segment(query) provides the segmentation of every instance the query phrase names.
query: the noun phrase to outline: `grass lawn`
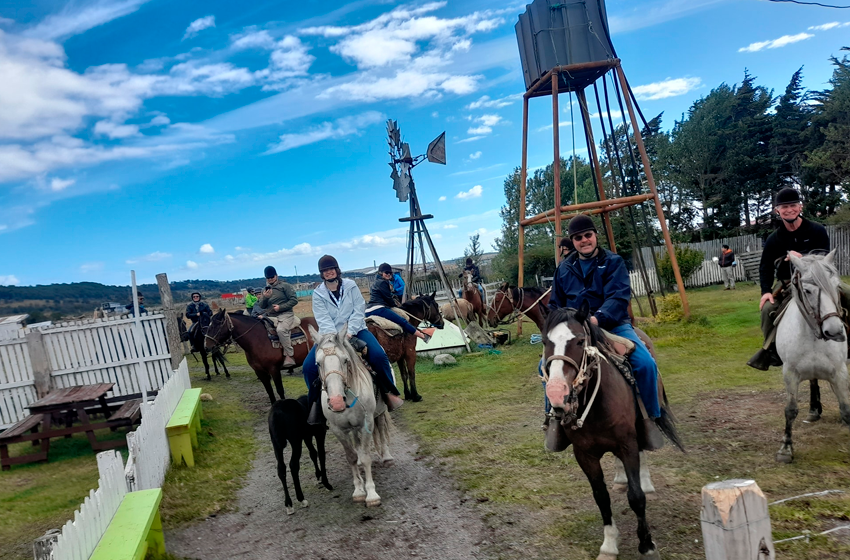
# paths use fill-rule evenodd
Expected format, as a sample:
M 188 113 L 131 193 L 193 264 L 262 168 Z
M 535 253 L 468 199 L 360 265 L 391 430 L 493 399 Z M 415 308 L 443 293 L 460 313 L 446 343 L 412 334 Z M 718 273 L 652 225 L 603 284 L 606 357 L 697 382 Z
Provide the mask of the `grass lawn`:
M 654 482 L 659 492 L 648 500 L 648 518 L 663 558 L 704 559 L 699 516 L 701 487 L 710 482 L 730 478 L 755 478 L 770 501 L 825 489 L 850 489 L 850 433 L 838 423 L 837 402 L 829 389 L 822 387 L 825 415 L 818 424 L 804 424 L 799 418 L 795 428 L 795 463 L 781 466 L 774 461 L 784 426 L 784 392 L 780 369 L 760 373 L 744 364 L 761 343 L 757 312 L 758 287 L 741 285 L 734 292 L 715 287 L 689 291 L 692 322 L 644 326 L 656 343 L 662 375 L 688 452 L 683 454 L 668 448 L 650 455 Z M 560 455 L 544 452 L 541 425 L 543 392 L 535 368 L 543 347 L 527 342 L 535 327 L 524 323 L 524 336 L 498 355 L 484 354 L 461 357 L 457 366 L 438 368 L 423 359 L 417 366 L 418 384 L 425 401 L 400 409 L 405 425 L 421 439 L 424 453 L 436 455 L 463 487 L 482 502 L 492 525 L 521 524 L 515 535 L 527 558 L 595 558 L 602 540 L 601 520 L 586 479 L 568 450 Z M 850 494 L 793 501 L 770 509 L 775 540 L 811 531 L 815 533 L 846 523 L 850 516 Z M 850 531 L 776 546 L 783 558 L 825 558 L 850 557 Z M 636 522 L 624 494 L 612 493 L 615 519 L 620 528 L 622 558 L 637 557 Z M 609 459 L 605 472 L 612 473 Z

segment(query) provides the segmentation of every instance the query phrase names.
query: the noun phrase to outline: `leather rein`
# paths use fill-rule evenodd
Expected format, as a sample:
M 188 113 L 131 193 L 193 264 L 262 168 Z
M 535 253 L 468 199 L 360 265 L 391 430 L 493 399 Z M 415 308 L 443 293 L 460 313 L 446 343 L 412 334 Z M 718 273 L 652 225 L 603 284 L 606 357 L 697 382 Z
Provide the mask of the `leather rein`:
M 524 310 L 521 309 L 521 302 L 524 301 L 524 288 L 518 288 L 519 292 L 519 298 L 515 301 L 512 296 L 510 286 L 507 292 L 498 290 L 492 304 L 488 304 L 488 314 L 491 309 L 498 317 L 498 310 L 502 305 L 506 298 L 511 304 L 512 312 L 503 319 L 500 319 L 500 324 L 508 324 L 513 322 L 517 315 L 523 315 L 528 319 L 534 321 L 526 314 L 532 309 L 536 307 L 545 296 L 551 292 L 551 287 L 546 290 L 537 300 Z M 500 293 L 503 297 L 496 306 L 496 299 Z

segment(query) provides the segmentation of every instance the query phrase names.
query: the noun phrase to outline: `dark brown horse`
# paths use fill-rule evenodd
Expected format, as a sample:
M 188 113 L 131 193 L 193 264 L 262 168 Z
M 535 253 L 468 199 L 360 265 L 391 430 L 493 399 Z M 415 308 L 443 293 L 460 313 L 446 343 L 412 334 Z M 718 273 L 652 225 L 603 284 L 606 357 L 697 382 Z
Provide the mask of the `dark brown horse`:
M 189 342 L 192 354 L 196 352 L 200 354 L 205 369 L 206 379 L 211 380 L 210 370 L 209 366 L 208 353 L 211 357 L 216 375 L 220 375 L 218 368 L 219 363 L 224 370 L 227 378 L 231 378 L 227 369 L 224 356 L 219 348 L 213 348 L 209 353 L 205 346 L 205 332 L 199 324 L 195 324 L 191 330 L 187 330 L 182 313 L 178 317 L 178 323 L 181 339 Z
M 206 336 L 206 348 L 210 349 L 231 341 L 239 345 L 245 352 L 247 361 L 265 388 L 272 403 L 276 401 L 271 384 L 272 379 L 281 399 L 285 398 L 281 377 L 284 357 L 281 349 L 273 347 L 268 337 L 265 325 L 258 319 L 245 315 L 241 312 L 227 313 L 222 309 L 214 315 Z M 292 330 L 293 337 L 294 359 L 297 367 L 302 365 L 313 343 L 307 331 L 307 324 L 319 329 L 313 317 L 303 317 L 300 326 Z M 295 336 L 300 330 L 306 338 L 306 343 L 299 343 Z
M 468 270 L 463 272 L 463 286 L 462 297 L 472 305 L 474 313 L 480 326 L 484 327 L 484 322 L 486 319 L 486 312 L 485 305 L 483 301 L 477 284 L 473 280 L 473 272 Z
M 545 319 L 548 314 L 548 307 L 551 291 L 536 287 L 517 288 L 511 286 L 506 282 L 500 286 L 487 310 L 487 318 L 490 328 L 496 328 L 502 320 L 515 312 L 532 321 L 537 325 L 538 329 L 542 332 Z
M 377 339 L 379 343 L 385 351 L 391 363 L 397 363 L 404 384 L 404 399 L 416 402 L 421 401 L 422 397 L 417 391 L 415 375 L 416 355 L 416 342 L 418 338 L 412 334 L 404 333 L 391 337 L 382 329 L 369 321 L 368 326 L 369 330 Z M 411 316 L 411 322 L 415 327 L 421 322 L 428 322 L 441 330 L 444 326 L 444 321 L 434 297 L 436 292 L 430 295 L 421 295 L 402 304 L 401 308 Z
M 617 559 L 619 533 L 613 521 L 610 498 L 600 463 L 601 457 L 609 451 L 622 461 L 625 468 L 629 505 L 638 518 L 639 551 L 642 559 L 659 559 L 645 515 L 646 499 L 641 483 L 641 466 L 638 433 L 643 427 L 636 412 L 635 394 L 626 378 L 599 350 L 597 345 L 606 343 L 605 335 L 589 321 L 589 305 L 585 301 L 579 310 L 561 309 L 550 312 L 543 330 L 546 393 L 554 409 L 562 437 L 572 444 L 576 459 L 591 484 L 594 498 L 600 510 L 604 527 L 604 539 L 598 558 Z M 682 448 L 659 380 L 663 416 L 657 422 L 659 428 L 677 447 Z

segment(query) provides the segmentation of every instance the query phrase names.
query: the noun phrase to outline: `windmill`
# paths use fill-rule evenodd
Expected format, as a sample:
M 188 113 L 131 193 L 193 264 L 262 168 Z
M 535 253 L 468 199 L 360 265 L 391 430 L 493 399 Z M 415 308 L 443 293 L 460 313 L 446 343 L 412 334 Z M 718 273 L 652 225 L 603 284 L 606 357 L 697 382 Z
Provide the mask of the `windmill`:
M 393 188 L 399 201 L 409 203 L 409 216 L 399 219 L 400 222 L 409 222 L 410 226 L 407 249 L 405 299 L 409 299 L 411 293 L 417 242 L 421 253 L 423 272 L 427 271 L 426 243 L 432 257 L 434 270 L 436 270 L 457 317 L 460 317 L 453 289 L 447 278 L 442 264 L 427 228 L 425 220 L 433 218 L 432 214 L 423 214 L 419 203 L 415 185 L 411 172 L 414 167 L 426 160 L 432 163 L 446 165 L 445 138 L 445 131 L 430 143 L 425 154 L 412 157 L 409 144 L 402 141 L 400 130 L 396 120 L 387 120 L 387 129 L 391 172 L 390 176 L 393 180 Z

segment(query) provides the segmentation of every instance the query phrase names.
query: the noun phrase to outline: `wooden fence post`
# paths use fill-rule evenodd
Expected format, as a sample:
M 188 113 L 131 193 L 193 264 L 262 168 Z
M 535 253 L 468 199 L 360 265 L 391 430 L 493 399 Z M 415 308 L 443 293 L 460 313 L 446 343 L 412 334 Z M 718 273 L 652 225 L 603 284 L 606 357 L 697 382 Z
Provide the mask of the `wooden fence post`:
M 36 391 L 39 399 L 47 395 L 53 387 L 52 376 L 52 371 L 46 348 L 44 341 L 44 337 L 41 331 L 36 330 L 25 334 L 27 350 L 29 355 L 32 368 Z
M 706 556 L 706 560 L 774 560 L 775 556 L 767 500 L 754 480 L 733 479 L 705 485 L 702 490 L 702 507 L 700 515 Z
M 178 314 L 174 307 L 174 303 L 166 273 L 156 274 L 157 283 L 164 311 L 166 330 L 166 335 L 170 352 L 170 358 L 173 371 L 178 368 L 183 358 L 183 350 L 178 323 Z

